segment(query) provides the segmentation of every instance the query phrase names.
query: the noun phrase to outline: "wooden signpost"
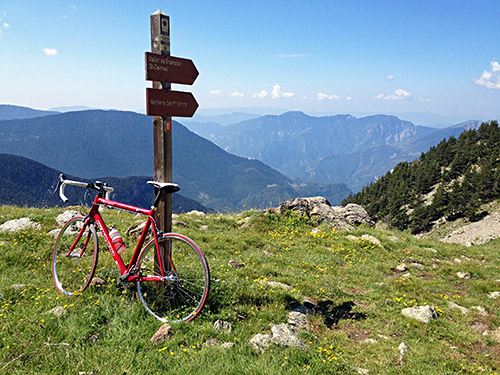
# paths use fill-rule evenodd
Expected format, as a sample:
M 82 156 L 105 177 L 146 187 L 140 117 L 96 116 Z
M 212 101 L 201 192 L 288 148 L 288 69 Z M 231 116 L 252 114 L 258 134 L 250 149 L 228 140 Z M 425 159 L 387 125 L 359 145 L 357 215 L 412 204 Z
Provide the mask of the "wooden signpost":
M 148 116 L 155 116 L 153 120 L 154 144 L 154 180 L 160 182 L 172 182 L 172 116 L 192 117 L 197 109 L 198 104 L 192 94 L 187 92 L 171 91 L 171 83 L 184 84 L 193 84 L 198 75 L 198 71 L 191 60 L 170 56 L 170 19 L 164 12 L 158 10 L 150 16 L 151 24 L 151 53 L 146 52 L 146 80 L 153 80 L 153 88 L 147 88 L 146 95 L 146 110 Z M 170 194 L 165 196 L 158 208 L 156 217 L 159 228 L 164 232 L 171 232 L 172 226 L 172 199 Z

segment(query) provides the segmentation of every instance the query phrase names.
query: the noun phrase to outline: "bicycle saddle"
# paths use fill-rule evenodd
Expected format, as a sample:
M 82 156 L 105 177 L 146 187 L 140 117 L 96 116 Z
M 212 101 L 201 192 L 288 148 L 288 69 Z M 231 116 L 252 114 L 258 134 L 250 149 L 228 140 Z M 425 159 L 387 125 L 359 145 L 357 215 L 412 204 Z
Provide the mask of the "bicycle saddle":
M 152 184 L 153 185 L 157 188 L 164 193 L 168 194 L 176 192 L 180 190 L 180 188 L 177 184 L 173 183 L 160 182 L 152 181 L 147 181 L 148 184 Z

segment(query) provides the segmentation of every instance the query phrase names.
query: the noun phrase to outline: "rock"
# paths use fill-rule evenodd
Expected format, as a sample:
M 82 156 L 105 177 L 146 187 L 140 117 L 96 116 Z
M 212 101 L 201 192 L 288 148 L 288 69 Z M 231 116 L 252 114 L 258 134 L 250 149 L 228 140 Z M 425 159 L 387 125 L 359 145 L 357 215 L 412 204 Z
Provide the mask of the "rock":
M 247 229 L 252 227 L 252 225 L 248 223 L 246 223 L 242 224 L 239 228 L 240 230 L 243 229 Z
M 81 216 L 79 212 L 75 210 L 67 210 L 57 216 L 55 220 L 59 226 L 62 226 L 68 221 L 72 218 L 77 216 Z
M 462 259 L 456 258 L 454 260 L 455 263 L 460 263 L 463 261 L 461 260 Z
M 408 272 L 400 276 L 403 278 L 407 278 L 411 276 L 411 274 L 412 273 Z
M 438 253 L 439 252 L 435 249 L 433 248 L 429 248 L 429 247 L 427 248 L 423 248 L 426 250 L 434 253 Z
M 145 227 L 147 222 L 145 221 L 138 224 L 132 225 L 125 231 L 125 235 L 130 236 L 132 235 L 137 236 L 141 234 Z
M 365 375 L 369 374 L 369 370 L 358 367 L 353 366 L 352 369 L 353 370 L 357 372 L 357 374 L 364 375 Z
M 417 262 L 413 262 L 415 263 L 410 264 L 414 267 L 420 270 L 424 269 L 426 267 L 422 264 Z
M 381 241 L 375 237 L 367 234 L 363 234 L 361 238 L 365 240 L 369 241 L 377 245 L 381 246 Z
M 365 209 L 361 206 L 357 204 L 349 203 L 344 208 L 344 216 L 347 221 L 351 224 L 356 225 L 366 224 L 370 226 L 374 226 L 375 224 L 370 217 Z
M 300 339 L 295 332 L 295 331 L 291 325 L 284 323 L 279 324 L 271 324 L 271 329 L 273 336 L 271 341 L 275 344 L 283 346 L 288 346 L 302 348 L 306 348 L 306 346 Z
M 399 354 L 397 358 L 397 362 L 400 364 L 403 364 L 403 359 L 406 354 L 410 349 L 408 345 L 403 342 L 398 346 L 398 348 Z
M 58 317 L 62 316 L 65 312 L 66 314 L 66 309 L 62 306 L 58 306 L 48 311 L 47 312 L 47 313 L 52 314 Z
M 48 232 L 48 234 L 52 235 L 55 238 L 57 238 L 59 234 L 61 229 L 59 228 L 55 228 L 57 229 L 54 229 Z
M 21 219 L 16 219 L 10 220 L 0 225 L 0 232 L 16 232 L 16 231 L 32 229 L 37 230 L 41 229 L 41 225 L 28 218 L 19 218 Z
M 496 299 L 500 297 L 500 291 L 496 291 L 492 292 L 488 294 L 488 298 L 492 299 Z
M 493 339 L 494 339 L 500 343 L 500 327 L 490 333 Z
M 236 268 L 241 268 L 245 267 L 245 264 L 240 262 L 236 260 L 230 260 L 228 263 L 229 266 Z
M 292 286 L 279 282 L 264 280 L 259 280 L 259 283 L 262 285 L 268 285 L 268 286 L 281 288 L 290 291 L 295 289 Z
M 399 272 L 404 272 L 408 270 L 408 266 L 404 263 L 401 263 L 401 264 L 394 268 L 393 270 Z
M 356 204 L 349 204 L 344 207 L 338 206 L 333 208 L 326 198 L 322 197 L 310 197 L 308 198 L 297 198 L 287 201 L 281 202 L 278 211 L 280 213 L 290 210 L 303 213 L 307 217 L 315 219 L 319 222 L 324 222 L 334 229 L 341 230 L 352 230 L 356 225 L 365 224 L 371 226 L 375 225 L 364 208 Z
M 263 253 L 266 257 L 270 257 L 274 255 L 273 254 L 266 250 L 264 250 Z
M 298 312 L 304 314 L 315 314 L 319 309 L 320 308 L 311 301 L 311 300 L 306 298 L 303 302 L 303 304 L 301 304 L 291 309 L 292 312 Z
M 403 315 L 415 319 L 424 323 L 428 323 L 438 318 L 438 315 L 436 310 L 433 306 L 429 306 L 417 306 L 406 308 L 401 311 Z
M 470 308 L 477 310 L 480 314 L 480 315 L 484 316 L 488 316 L 489 315 L 487 311 L 484 307 L 480 306 L 474 306 Z
M 177 220 L 173 220 L 172 223 L 175 226 L 179 226 L 186 227 L 189 225 L 185 222 Z
M 223 330 L 227 332 L 227 333 L 231 333 L 232 329 L 232 324 L 226 321 L 220 320 L 216 320 L 213 327 L 215 331 L 216 330 Z
M 452 308 L 457 309 L 465 315 L 466 314 L 469 312 L 469 309 L 466 308 L 455 303 L 451 301 L 448 301 L 448 306 Z
M 475 333 L 483 335 L 486 332 L 488 332 L 488 326 L 481 322 L 476 322 L 471 325 L 471 328 Z
M 207 225 L 201 225 L 199 228 L 199 230 L 201 230 L 205 231 L 209 229 Z
M 287 323 L 295 327 L 299 328 L 306 327 L 308 323 L 307 322 L 307 317 L 305 313 L 297 311 L 290 311 L 288 314 L 288 318 Z
M 218 342 L 216 340 L 212 338 L 212 339 L 207 340 L 204 344 L 204 346 L 217 346 L 218 344 Z
M 27 286 L 25 285 L 27 284 L 17 283 L 15 285 L 14 283 L 11 287 L 15 290 L 18 290 Z
M 358 241 L 360 238 L 356 236 L 352 235 L 348 235 L 344 238 L 351 240 L 352 241 Z
M 189 215 L 202 217 L 207 215 L 203 212 L 195 210 L 193 210 L 187 213 Z
M 226 342 L 222 344 L 219 346 L 223 349 L 228 349 L 232 348 L 235 344 L 234 342 Z
M 254 336 L 249 342 L 251 348 L 258 352 L 262 353 L 268 348 L 270 343 L 271 343 L 271 335 L 267 334 L 261 334 L 259 333 Z
M 105 282 L 102 278 L 95 276 L 97 277 L 93 277 L 90 284 L 99 287 L 104 285 L 105 283 Z
M 461 279 L 469 280 L 470 278 L 470 274 L 465 272 L 457 272 L 456 275 Z
M 171 337 L 172 335 L 171 331 L 172 327 L 168 324 L 163 324 L 158 330 L 152 337 L 150 340 L 151 343 L 156 344 L 161 344 L 165 342 L 167 338 Z
M 374 344 L 378 343 L 378 341 L 372 338 L 368 338 L 361 341 L 363 343 Z

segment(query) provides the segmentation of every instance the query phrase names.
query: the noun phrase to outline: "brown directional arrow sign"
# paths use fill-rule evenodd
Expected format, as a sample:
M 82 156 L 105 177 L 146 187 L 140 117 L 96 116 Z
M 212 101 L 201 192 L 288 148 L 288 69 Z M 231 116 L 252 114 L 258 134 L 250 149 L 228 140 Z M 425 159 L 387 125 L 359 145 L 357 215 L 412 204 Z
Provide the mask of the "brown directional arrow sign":
M 160 89 L 147 88 L 146 94 L 147 106 L 147 116 L 160 116 L 183 117 L 192 117 L 198 107 L 198 103 L 190 92 L 168 91 Z
M 190 85 L 194 83 L 199 73 L 192 60 L 176 57 L 146 52 L 146 80 Z

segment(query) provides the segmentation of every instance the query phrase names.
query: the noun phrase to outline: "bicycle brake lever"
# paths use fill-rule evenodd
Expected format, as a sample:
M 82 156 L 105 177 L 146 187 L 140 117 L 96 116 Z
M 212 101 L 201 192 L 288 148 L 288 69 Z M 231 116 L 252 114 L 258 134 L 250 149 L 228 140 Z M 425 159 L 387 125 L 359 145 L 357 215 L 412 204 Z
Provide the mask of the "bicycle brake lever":
M 65 180 L 65 175 L 61 173 L 59 176 L 58 182 L 56 187 L 54 191 L 53 190 L 53 194 L 56 194 L 63 181 Z

